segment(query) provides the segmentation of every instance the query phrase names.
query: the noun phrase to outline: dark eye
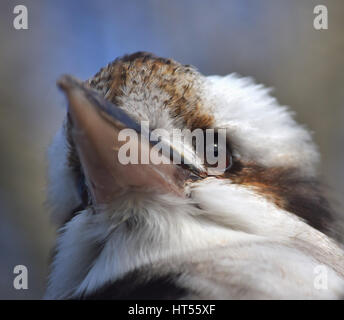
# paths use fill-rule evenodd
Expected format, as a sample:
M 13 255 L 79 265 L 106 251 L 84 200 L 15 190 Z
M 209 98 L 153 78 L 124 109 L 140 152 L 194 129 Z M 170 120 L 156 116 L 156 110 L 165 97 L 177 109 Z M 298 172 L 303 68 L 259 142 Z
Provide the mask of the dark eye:
M 218 151 L 218 144 L 216 143 L 214 143 L 214 150 L 213 154 L 214 152 L 214 157 L 218 157 L 219 152 Z
M 218 133 L 216 131 L 214 134 L 213 144 L 206 144 L 205 147 L 206 155 L 205 163 L 206 161 L 208 167 L 214 167 L 218 166 L 218 162 L 214 163 L 208 163 L 207 161 L 209 158 L 210 154 L 210 158 L 219 159 L 224 156 L 225 156 L 224 172 L 228 171 L 232 166 L 233 162 L 232 156 L 232 152 L 229 143 L 224 139 L 220 142 Z M 207 143 L 206 139 L 204 143 Z

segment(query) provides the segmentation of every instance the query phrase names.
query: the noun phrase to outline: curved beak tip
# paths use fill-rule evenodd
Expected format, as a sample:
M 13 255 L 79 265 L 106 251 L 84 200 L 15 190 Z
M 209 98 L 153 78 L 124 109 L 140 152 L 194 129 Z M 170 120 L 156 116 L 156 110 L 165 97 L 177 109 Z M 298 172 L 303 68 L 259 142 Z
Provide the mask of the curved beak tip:
M 66 92 L 71 89 L 82 85 L 82 81 L 70 75 L 64 74 L 66 75 L 62 75 L 57 81 L 57 86 L 62 90 Z

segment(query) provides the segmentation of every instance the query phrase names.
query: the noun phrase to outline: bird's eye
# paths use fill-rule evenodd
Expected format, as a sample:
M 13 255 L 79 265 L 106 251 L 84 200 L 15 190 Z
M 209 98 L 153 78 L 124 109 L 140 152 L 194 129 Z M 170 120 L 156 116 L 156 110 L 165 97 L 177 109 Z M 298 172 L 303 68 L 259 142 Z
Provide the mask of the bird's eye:
M 218 151 L 218 144 L 216 143 L 214 143 L 214 149 L 213 154 L 214 152 L 214 157 L 218 157 L 219 152 Z
M 227 143 L 225 135 L 221 140 L 217 131 L 214 135 L 213 143 L 207 143 L 207 139 L 205 139 L 205 162 L 207 166 L 213 168 L 217 167 L 224 172 L 228 171 L 232 166 L 233 161 L 231 149 L 229 143 Z

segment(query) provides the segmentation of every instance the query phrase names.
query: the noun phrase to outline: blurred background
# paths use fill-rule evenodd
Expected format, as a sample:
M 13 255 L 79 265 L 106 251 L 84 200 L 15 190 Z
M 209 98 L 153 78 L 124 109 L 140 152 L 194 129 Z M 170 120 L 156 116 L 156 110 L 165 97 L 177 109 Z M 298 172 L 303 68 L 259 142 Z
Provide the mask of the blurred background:
M 258 81 L 275 88 L 274 94 L 282 104 L 291 106 L 296 112 L 297 120 L 307 125 L 313 132 L 323 157 L 322 176 L 339 200 L 343 194 L 344 180 L 344 63 L 344 0 L 315 1 L 309 0 L 245 0 L 191 0 L 185 1 L 149 0 L 143 1 L 77 0 L 23 0 L 17 1 L 1 0 L 0 5 L 0 283 L 0 299 L 37 299 L 42 297 L 48 269 L 49 254 L 54 242 L 55 231 L 49 221 L 48 210 L 45 204 L 46 150 L 52 137 L 61 124 L 65 111 L 65 99 L 55 86 L 56 79 L 63 73 L 69 73 L 83 79 L 90 77 L 101 67 L 120 55 L 144 50 L 166 57 L 171 57 L 182 63 L 195 65 L 204 75 L 217 74 L 223 75 L 233 72 L 253 77 Z M 20 264 L 27 266 L 29 273 L 29 290 L 14 290 L 13 285 L 13 267 Z M 13 26 L 13 8 L 19 4 L 27 5 L 29 17 L 29 30 L 15 30 Z M 314 7 L 322 2 L 327 6 L 329 14 L 328 30 L 317 31 L 313 27 Z

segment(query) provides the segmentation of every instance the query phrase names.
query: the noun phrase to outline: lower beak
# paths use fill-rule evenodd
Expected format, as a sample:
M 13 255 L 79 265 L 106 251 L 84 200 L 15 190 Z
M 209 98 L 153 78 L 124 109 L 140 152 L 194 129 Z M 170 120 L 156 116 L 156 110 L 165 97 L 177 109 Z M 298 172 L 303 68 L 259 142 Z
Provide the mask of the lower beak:
M 69 76 L 63 76 L 58 82 L 59 87 L 65 92 L 69 105 L 68 110 L 71 122 L 71 134 L 76 147 L 92 199 L 97 204 L 107 204 L 114 200 L 118 195 L 131 189 L 150 192 L 172 193 L 183 197 L 183 185 L 189 174 L 188 170 L 174 164 L 161 164 L 155 165 L 151 163 L 145 164 L 122 163 L 119 158 L 119 150 L 124 145 L 132 144 L 133 149 L 137 147 L 138 159 L 141 159 L 141 155 L 147 156 L 154 152 L 154 148 L 147 140 L 143 139 L 140 127 L 130 116 L 113 104 L 106 100 L 94 90 L 88 87 L 84 83 Z M 120 141 L 119 136 L 122 129 L 132 129 L 138 134 L 133 136 L 127 141 Z

